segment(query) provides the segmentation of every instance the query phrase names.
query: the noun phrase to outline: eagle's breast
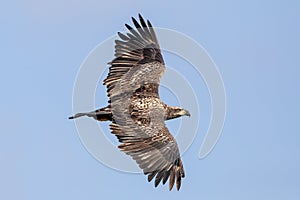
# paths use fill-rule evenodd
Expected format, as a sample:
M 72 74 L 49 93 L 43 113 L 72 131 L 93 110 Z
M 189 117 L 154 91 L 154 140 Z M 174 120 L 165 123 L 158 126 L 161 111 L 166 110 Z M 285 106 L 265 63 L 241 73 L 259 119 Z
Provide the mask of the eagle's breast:
M 149 126 L 155 122 L 159 121 L 160 122 L 164 121 L 165 113 L 165 105 L 158 97 L 152 96 L 145 96 L 141 97 L 140 95 L 136 95 L 132 97 L 132 100 L 129 108 L 129 112 L 132 119 L 138 126 Z

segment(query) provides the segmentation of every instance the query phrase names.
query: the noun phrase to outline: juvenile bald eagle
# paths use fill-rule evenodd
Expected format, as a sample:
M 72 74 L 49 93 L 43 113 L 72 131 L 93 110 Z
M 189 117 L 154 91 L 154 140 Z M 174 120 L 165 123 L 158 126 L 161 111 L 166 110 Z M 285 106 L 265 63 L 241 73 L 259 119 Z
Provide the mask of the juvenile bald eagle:
M 103 82 L 107 87 L 107 91 L 109 99 L 109 105 L 103 108 L 87 113 L 79 113 L 69 118 L 72 119 L 83 116 L 92 117 L 99 121 L 111 121 L 110 128 L 112 134 L 116 135 L 118 139 L 122 144 L 119 145 L 120 150 L 131 156 L 147 176 L 149 183 L 155 176 L 155 188 L 161 181 L 164 185 L 169 179 L 169 190 L 172 190 L 175 181 L 178 191 L 181 185 L 181 180 L 185 175 L 178 147 L 174 138 L 170 133 L 164 121 L 186 115 L 190 116 L 189 112 L 183 108 L 167 105 L 160 100 L 158 91 L 160 80 L 165 71 L 164 61 L 161 52 L 154 30 L 149 20 L 145 21 L 139 13 L 139 18 L 140 24 L 135 18 L 131 18 L 136 29 L 125 23 L 128 30 L 127 34 L 118 33 L 120 40 L 115 40 L 115 57 L 110 63 L 109 73 L 107 77 Z

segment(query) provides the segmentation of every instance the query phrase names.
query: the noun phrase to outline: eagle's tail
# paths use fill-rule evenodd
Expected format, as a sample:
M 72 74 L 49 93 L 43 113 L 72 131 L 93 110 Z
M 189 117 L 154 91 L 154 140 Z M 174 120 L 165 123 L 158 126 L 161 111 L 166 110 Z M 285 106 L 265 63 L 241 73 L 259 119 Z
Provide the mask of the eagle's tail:
M 111 111 L 110 106 L 108 106 L 91 112 L 83 113 L 78 113 L 73 116 L 69 117 L 69 119 L 73 119 L 78 118 L 84 116 L 92 117 L 96 120 L 101 121 L 112 121 L 112 115 Z

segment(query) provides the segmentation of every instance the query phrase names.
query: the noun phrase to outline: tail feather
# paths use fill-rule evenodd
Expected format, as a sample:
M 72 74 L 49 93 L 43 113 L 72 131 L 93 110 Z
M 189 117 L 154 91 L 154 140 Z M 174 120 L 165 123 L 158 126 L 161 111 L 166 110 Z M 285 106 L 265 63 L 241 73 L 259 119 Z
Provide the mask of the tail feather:
M 69 119 L 73 119 L 81 117 L 87 115 L 87 113 L 78 113 L 73 116 L 69 117 Z
M 92 117 L 96 120 L 101 121 L 112 121 L 112 115 L 111 110 L 109 106 L 107 106 L 107 107 L 96 110 L 91 112 L 83 113 L 78 113 L 73 116 L 69 117 L 69 119 L 73 119 L 78 118 L 84 116 Z

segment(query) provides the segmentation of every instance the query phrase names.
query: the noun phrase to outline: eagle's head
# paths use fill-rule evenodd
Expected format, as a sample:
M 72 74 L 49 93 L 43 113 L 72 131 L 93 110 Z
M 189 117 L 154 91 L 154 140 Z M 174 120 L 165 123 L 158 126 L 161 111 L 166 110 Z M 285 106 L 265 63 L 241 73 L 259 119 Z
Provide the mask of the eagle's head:
M 173 106 L 169 106 L 167 107 L 166 120 L 177 118 L 183 116 L 188 116 L 190 117 L 191 115 L 189 111 L 180 107 Z

